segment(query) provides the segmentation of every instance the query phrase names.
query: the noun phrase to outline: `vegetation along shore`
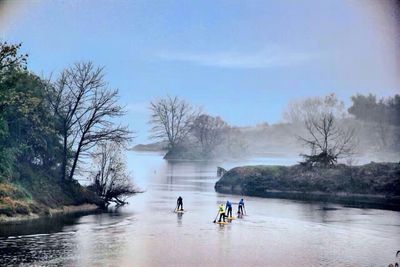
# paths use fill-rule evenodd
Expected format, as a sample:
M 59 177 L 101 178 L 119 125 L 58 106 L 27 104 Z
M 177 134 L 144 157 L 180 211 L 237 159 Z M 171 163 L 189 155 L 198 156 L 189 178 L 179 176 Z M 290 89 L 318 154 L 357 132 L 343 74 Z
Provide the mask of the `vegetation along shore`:
M 91 62 L 78 62 L 62 70 L 55 79 L 45 79 L 28 70 L 28 55 L 20 52 L 21 44 L 0 43 L 0 222 L 5 222 L 34 218 L 55 213 L 93 210 L 99 207 L 106 207 L 112 202 L 121 205 L 125 203 L 125 198 L 137 192 L 127 172 L 123 154 L 132 138 L 127 126 L 115 124 L 113 121 L 125 114 L 124 108 L 117 103 L 118 90 L 111 89 L 105 79 L 103 67 L 97 67 Z M 85 186 L 79 183 L 78 179 L 85 181 Z
M 282 198 L 304 200 L 326 201 L 359 206 L 369 206 L 373 207 L 400 210 L 400 163 L 371 163 L 360 166 L 349 166 L 342 164 L 335 166 L 320 166 L 311 168 L 300 164 L 292 166 L 249 166 L 237 167 L 227 171 L 215 185 L 216 191 L 222 193 L 236 194 L 272 198 Z

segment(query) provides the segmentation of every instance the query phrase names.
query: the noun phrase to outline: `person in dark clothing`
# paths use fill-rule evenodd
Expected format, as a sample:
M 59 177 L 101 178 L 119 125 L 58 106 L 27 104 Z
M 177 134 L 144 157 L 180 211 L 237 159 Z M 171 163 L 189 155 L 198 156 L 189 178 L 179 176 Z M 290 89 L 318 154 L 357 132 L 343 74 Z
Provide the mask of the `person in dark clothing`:
M 183 211 L 183 200 L 181 196 L 179 196 L 177 200 L 177 210 L 179 211 Z

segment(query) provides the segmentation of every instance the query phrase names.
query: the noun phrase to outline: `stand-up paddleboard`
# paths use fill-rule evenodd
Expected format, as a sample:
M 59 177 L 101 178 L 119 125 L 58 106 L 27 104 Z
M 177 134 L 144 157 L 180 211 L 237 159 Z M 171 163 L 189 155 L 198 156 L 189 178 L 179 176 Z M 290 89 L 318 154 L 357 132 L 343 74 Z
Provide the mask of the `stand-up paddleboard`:
M 216 221 L 215 223 L 217 224 L 224 225 L 229 224 L 229 222 L 225 222 L 221 221 L 221 222 Z
M 187 210 L 176 210 L 173 212 L 178 213 L 183 213 Z
M 237 218 L 233 216 L 234 217 L 226 217 L 227 220 L 233 220 Z

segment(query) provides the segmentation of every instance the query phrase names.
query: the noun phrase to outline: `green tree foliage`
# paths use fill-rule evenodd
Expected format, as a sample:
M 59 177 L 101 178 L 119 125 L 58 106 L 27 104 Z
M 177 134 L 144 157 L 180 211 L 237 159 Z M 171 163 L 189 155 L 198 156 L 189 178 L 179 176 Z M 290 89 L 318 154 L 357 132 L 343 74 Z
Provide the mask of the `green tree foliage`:
M 359 94 L 351 97 L 353 104 L 348 110 L 349 113 L 353 115 L 358 119 L 365 121 L 374 122 L 379 122 L 383 120 L 392 125 L 400 126 L 400 95 L 396 94 L 395 96 L 384 99 L 378 100 L 376 96 L 371 94 L 365 96 Z
M 17 50 L 20 46 L 7 46 L 1 44 L 1 62 L 2 66 L 0 71 L 1 75 L 0 84 L 0 175 L 4 177 L 11 178 L 13 171 L 13 166 L 16 161 L 26 162 L 30 164 L 46 166 L 47 167 L 55 166 L 57 162 L 56 154 L 59 149 L 59 145 L 58 138 L 55 132 L 55 120 L 49 113 L 44 89 L 45 85 L 43 81 L 35 75 L 25 70 L 25 66 L 26 58 L 18 55 Z
M 353 96 L 351 99 L 353 103 L 348 112 L 353 115 L 356 119 L 362 121 L 370 128 L 364 132 L 368 132 L 372 136 L 373 140 L 379 141 L 380 145 L 380 149 L 386 150 L 391 149 L 397 150 L 400 146 L 400 95 L 397 94 L 392 97 L 384 98 L 378 100 L 375 95 L 370 94 L 366 96 L 362 95 Z
M 29 56 L 26 54 L 22 55 L 18 52 L 22 44 L 9 44 L 6 42 L 0 42 L 0 73 L 3 73 L 2 74 L 8 70 L 15 68 L 21 69 L 26 69 L 27 57 Z
M 110 140 L 120 143 L 130 140 L 130 133 L 127 128 L 113 123 L 111 119 L 124 115 L 124 109 L 117 104 L 118 91 L 110 89 L 105 81 L 102 68 L 96 68 L 90 63 L 78 63 L 62 72 L 61 77 L 55 82 L 45 81 L 26 69 L 27 55 L 20 55 L 19 50 L 21 45 L 10 45 L 6 43 L 0 43 L 0 177 L 10 179 L 18 176 L 18 169 L 27 164 L 31 167 L 53 172 L 52 176 L 60 178 L 66 175 L 66 168 L 70 166 L 67 174 L 70 182 L 74 177 L 74 171 L 84 155 L 89 153 L 98 143 Z
M 90 63 L 77 64 L 63 71 L 61 76 L 56 82 L 46 81 L 26 69 L 27 55 L 20 53 L 21 44 L 14 45 L 0 42 L 0 214 L 11 216 L 15 213 L 23 214 L 45 212 L 46 207 L 87 203 L 103 204 L 110 197 L 117 200 L 120 205 L 124 203 L 119 197 L 134 193 L 132 185 L 128 181 L 126 176 L 122 176 L 122 169 L 112 177 L 112 181 L 119 181 L 118 187 L 111 183 L 112 190 L 107 195 L 107 199 L 102 200 L 93 193 L 79 185 L 74 179 L 74 171 L 85 154 L 95 151 L 97 145 L 111 140 L 119 145 L 130 139 L 130 133 L 126 127 L 115 125 L 111 120 L 124 114 L 123 108 L 118 105 L 118 91 L 110 89 L 103 78 L 102 68 L 96 68 Z M 62 179 L 68 166 L 68 179 Z M 18 196 L 14 192 L 24 193 L 22 197 Z
M 26 59 L 27 55 L 23 56 L 18 54 L 18 50 L 21 45 L 10 45 L 5 42 L 0 42 L 0 180 L 4 177 L 10 177 L 11 175 L 13 160 L 17 150 L 9 145 L 9 138 L 10 134 L 8 122 L 8 118 L 6 116 L 6 108 L 11 101 L 16 97 L 14 92 L 8 88 L 6 86 L 5 80 L 9 77 L 10 73 L 16 70 L 25 68 Z

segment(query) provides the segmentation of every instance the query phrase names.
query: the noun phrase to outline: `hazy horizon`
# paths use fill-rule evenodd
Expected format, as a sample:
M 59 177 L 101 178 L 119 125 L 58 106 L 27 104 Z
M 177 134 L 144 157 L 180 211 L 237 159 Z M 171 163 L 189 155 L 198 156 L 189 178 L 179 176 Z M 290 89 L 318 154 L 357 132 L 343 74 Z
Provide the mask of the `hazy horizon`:
M 52 72 L 54 77 L 63 68 L 77 61 L 91 60 L 97 65 L 104 66 L 110 86 L 120 89 L 121 103 L 129 109 L 127 121 L 137 136 L 135 143 L 148 142 L 147 121 L 149 117 L 148 103 L 158 97 L 177 95 L 195 105 L 202 106 L 207 113 L 220 116 L 230 124 L 238 126 L 249 126 L 265 122 L 274 123 L 281 121 L 283 111 L 289 101 L 334 93 L 349 106 L 351 95 L 372 93 L 381 96 L 389 96 L 400 92 L 399 6 L 393 1 L 315 1 L 303 0 L 294 5 L 291 1 L 252 1 L 248 2 L 210 1 L 198 3 L 174 1 L 153 2 L 145 1 L 130 2 L 86 1 L 78 2 L 54 1 L 0 1 L 0 40 L 23 44 L 21 51 L 29 53 L 29 69 L 40 75 L 48 76 Z

